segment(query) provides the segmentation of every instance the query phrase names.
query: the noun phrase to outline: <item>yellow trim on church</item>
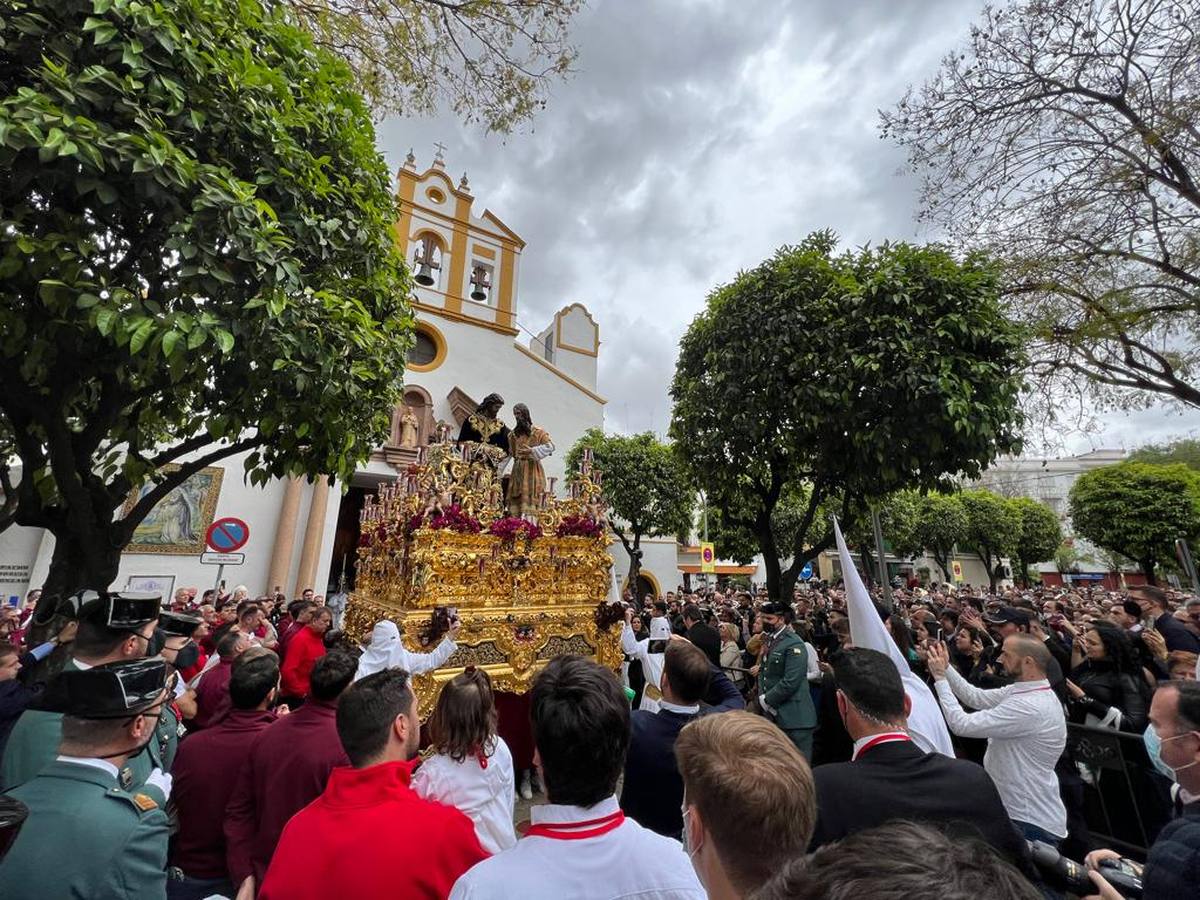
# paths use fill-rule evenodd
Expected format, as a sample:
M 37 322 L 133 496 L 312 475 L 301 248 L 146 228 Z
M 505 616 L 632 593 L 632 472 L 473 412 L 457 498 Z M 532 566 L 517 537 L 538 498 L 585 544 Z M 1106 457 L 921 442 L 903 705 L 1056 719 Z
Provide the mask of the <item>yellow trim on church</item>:
M 548 362 L 523 345 L 514 342 L 514 348 L 527 356 L 557 376 L 578 389 L 589 397 L 602 404 L 607 404 L 607 400 Z
M 415 330 L 428 336 L 435 345 L 435 358 L 428 363 L 423 364 L 407 363 L 406 369 L 413 372 L 424 373 L 432 371 L 441 366 L 445 360 L 448 352 L 447 342 L 442 332 L 431 323 L 418 319 Z

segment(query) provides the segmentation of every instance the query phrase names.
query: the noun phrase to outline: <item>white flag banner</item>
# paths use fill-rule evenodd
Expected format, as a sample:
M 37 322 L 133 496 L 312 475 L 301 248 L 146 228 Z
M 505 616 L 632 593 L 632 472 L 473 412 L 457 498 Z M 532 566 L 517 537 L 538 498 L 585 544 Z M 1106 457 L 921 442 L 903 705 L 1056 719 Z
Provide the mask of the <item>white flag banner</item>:
M 882 621 L 850 555 L 835 517 L 834 524 L 836 542 L 844 580 L 853 646 L 872 649 L 887 654 L 898 670 L 911 704 L 911 710 L 908 717 L 908 731 L 914 743 L 927 752 L 939 752 L 950 757 L 954 756 L 950 736 L 938 703 L 931 690 L 919 676 L 914 673 Z

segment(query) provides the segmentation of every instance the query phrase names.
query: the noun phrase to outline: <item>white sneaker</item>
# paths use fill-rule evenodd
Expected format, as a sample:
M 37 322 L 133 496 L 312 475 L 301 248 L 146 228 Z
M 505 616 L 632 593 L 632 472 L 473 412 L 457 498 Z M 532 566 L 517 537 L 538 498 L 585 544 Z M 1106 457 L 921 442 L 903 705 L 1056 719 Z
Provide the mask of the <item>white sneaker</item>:
M 533 795 L 531 786 L 530 773 L 527 769 L 522 774 L 519 789 L 519 793 L 522 798 L 526 800 L 531 800 Z

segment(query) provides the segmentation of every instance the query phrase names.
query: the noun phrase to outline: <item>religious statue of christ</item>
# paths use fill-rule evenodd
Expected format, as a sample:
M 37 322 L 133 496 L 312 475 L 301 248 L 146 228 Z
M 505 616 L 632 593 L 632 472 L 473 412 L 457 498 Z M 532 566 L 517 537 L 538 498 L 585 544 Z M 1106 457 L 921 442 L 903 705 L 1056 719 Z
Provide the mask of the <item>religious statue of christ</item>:
M 490 444 L 502 450 L 505 455 L 510 453 L 508 427 L 496 417 L 504 404 L 503 398 L 499 394 L 493 393 L 485 397 L 473 413 L 468 416 L 461 427 L 458 439 L 459 443 L 468 442 Z
M 546 480 L 541 460 L 551 455 L 555 448 L 548 433 L 532 424 L 530 412 L 525 404 L 518 404 L 512 407 L 517 426 L 508 434 L 509 447 L 508 451 L 514 462 L 507 488 L 507 502 L 509 515 L 520 517 L 535 516 L 542 504 L 542 498 L 546 488 Z

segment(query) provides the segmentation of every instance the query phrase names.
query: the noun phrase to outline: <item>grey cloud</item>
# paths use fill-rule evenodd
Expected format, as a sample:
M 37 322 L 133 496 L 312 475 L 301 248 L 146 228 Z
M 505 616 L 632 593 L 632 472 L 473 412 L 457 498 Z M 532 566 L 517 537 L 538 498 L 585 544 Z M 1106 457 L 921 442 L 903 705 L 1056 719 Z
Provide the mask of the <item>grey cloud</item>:
M 450 174 L 468 171 L 479 208 L 489 208 L 526 239 L 519 292 L 519 323 L 536 332 L 564 302 L 583 301 L 601 325 L 600 391 L 610 399 L 606 424 L 612 429 L 665 431 L 669 417 L 668 389 L 680 337 L 712 288 L 814 229 L 832 226 L 848 245 L 892 239 L 931 239 L 914 222 L 917 183 L 897 173 L 905 161 L 898 149 L 878 138 L 877 111 L 895 104 L 907 86 L 933 75 L 941 57 L 964 39 L 982 4 L 960 0 L 753 0 L 670 2 L 600 2 L 581 13 L 573 33 L 580 52 L 576 74 L 554 87 L 547 107 L 527 131 L 502 138 L 462 124 L 449 114 L 433 119 L 389 120 L 379 124 L 378 143 L 394 169 L 411 145 L 425 166 L 434 141 L 444 141 Z

